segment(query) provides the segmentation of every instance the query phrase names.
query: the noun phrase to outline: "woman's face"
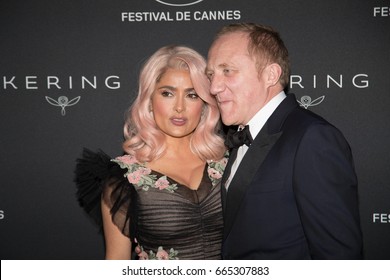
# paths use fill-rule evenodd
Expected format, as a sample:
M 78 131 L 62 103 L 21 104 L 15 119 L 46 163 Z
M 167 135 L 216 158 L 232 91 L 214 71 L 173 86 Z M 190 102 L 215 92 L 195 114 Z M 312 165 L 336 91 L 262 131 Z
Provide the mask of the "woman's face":
M 176 138 L 181 138 L 191 135 L 196 128 L 200 121 L 204 102 L 197 94 L 194 89 L 190 76 L 189 71 L 182 69 L 174 69 L 168 68 L 157 83 L 151 99 L 153 113 L 156 124 L 159 129 L 168 136 Z

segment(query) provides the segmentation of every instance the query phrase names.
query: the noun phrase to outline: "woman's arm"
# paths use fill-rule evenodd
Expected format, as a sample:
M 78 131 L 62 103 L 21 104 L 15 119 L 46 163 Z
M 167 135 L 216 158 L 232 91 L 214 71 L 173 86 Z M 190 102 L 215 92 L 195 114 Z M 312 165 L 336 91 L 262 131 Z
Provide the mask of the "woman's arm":
M 113 260 L 127 260 L 131 259 L 131 242 L 129 238 L 121 233 L 117 226 L 113 223 L 111 214 L 110 209 L 103 199 L 101 201 L 101 207 L 103 223 L 103 227 L 105 240 L 105 245 L 106 249 L 105 258 Z

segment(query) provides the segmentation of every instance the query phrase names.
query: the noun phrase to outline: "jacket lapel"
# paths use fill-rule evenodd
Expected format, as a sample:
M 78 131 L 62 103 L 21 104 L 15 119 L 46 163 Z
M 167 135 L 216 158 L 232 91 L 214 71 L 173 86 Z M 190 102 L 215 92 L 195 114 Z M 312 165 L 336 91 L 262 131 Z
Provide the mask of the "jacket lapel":
M 227 192 L 224 186 L 228 174 L 222 178 L 222 196 L 224 211 L 224 240 L 227 236 L 231 229 L 246 191 L 253 178 L 269 152 L 282 134 L 282 126 L 288 115 L 299 106 L 294 95 L 289 93 L 287 96 L 274 112 L 256 137 L 243 158 L 236 172 Z M 229 160 L 228 166 L 232 164 Z
M 249 148 L 241 162 L 239 168 L 238 168 L 226 194 L 226 204 L 230 205 L 225 210 L 224 214 L 225 218 L 225 233 L 229 232 L 234 221 L 239 208 L 248 186 L 252 180 L 257 170 L 264 160 L 270 150 L 282 133 L 281 132 L 271 135 L 267 135 L 267 126 L 265 125 Z
M 230 150 L 229 159 L 222 177 L 221 184 L 221 192 L 222 206 L 223 212 L 225 209 L 227 193 L 225 185 L 227 180 L 229 177 L 231 172 L 231 168 L 237 155 L 238 149 L 239 148 L 235 148 Z

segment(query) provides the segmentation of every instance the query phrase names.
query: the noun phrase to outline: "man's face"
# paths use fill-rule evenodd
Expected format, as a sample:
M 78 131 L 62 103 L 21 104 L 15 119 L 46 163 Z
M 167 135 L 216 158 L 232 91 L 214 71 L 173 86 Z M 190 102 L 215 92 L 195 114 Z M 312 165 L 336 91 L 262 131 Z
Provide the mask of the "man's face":
M 249 55 L 248 48 L 248 40 L 247 35 L 241 32 L 224 34 L 216 40 L 212 45 L 208 54 L 208 61 L 206 73 L 211 83 L 210 93 L 215 96 L 221 113 L 222 120 L 225 125 L 246 125 L 255 114 L 263 107 L 267 100 L 267 88 L 265 84 L 263 75 L 259 73 L 256 65 L 256 61 Z

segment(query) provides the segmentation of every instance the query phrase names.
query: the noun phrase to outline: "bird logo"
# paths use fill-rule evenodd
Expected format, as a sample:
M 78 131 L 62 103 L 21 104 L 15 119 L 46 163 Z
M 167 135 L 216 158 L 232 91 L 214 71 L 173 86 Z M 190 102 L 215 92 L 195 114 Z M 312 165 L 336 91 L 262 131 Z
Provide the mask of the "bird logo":
M 78 103 L 81 97 L 79 96 L 70 100 L 65 96 L 61 96 L 56 100 L 50 97 L 46 96 L 45 97 L 48 103 L 54 106 L 58 106 L 61 107 L 61 115 L 64 116 L 65 116 L 66 113 L 65 108 L 71 106 L 72 106 Z
M 313 100 L 312 99 L 310 96 L 304 95 L 306 96 L 302 96 L 300 100 L 297 100 L 297 101 L 300 105 L 306 109 L 308 109 L 308 107 L 313 106 L 319 105 L 324 100 L 325 96 L 322 96 Z

